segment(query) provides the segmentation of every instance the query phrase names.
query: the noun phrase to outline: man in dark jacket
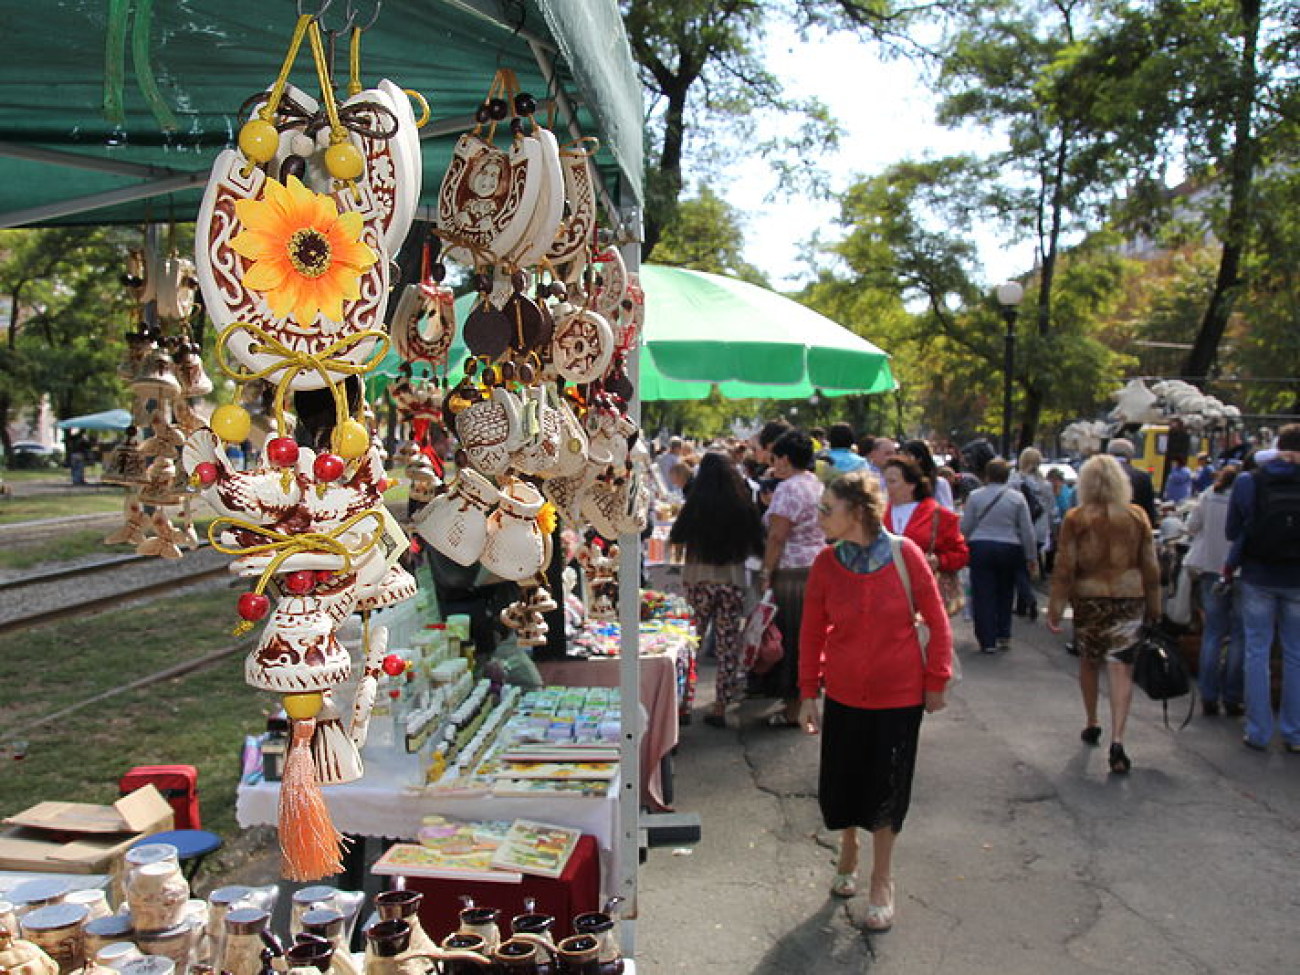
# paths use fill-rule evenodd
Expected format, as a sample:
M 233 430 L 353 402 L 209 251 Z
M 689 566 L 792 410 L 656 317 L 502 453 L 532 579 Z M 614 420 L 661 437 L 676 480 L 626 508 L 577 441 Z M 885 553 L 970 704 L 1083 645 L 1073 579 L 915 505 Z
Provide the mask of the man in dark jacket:
M 1246 714 L 1244 745 L 1257 750 L 1266 750 L 1274 734 L 1274 715 L 1272 706 L 1270 660 L 1275 636 L 1282 645 L 1281 709 L 1278 724 L 1287 752 L 1300 752 L 1300 424 L 1288 424 L 1278 432 L 1276 456 L 1234 481 L 1226 523 L 1226 536 L 1234 543 L 1232 555 L 1240 555 L 1241 610 L 1245 640 L 1245 680 Z
M 1134 447 L 1132 442 L 1122 437 L 1117 437 L 1110 440 L 1106 452 L 1117 458 L 1129 479 L 1132 487 L 1132 501 L 1146 513 L 1150 524 L 1154 527 L 1158 523 L 1153 482 L 1150 473 L 1133 467 L 1131 462 L 1134 455 Z

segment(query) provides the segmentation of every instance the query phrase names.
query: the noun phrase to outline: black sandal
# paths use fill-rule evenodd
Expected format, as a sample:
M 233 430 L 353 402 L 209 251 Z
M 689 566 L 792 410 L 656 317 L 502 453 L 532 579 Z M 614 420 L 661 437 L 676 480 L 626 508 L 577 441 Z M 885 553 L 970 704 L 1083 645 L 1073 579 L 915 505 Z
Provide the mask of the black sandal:
M 1110 747 L 1109 756 L 1109 763 L 1110 771 L 1115 774 L 1126 774 L 1130 771 L 1132 764 L 1121 743 L 1112 743 Z
M 1102 731 L 1101 726 L 1088 726 L 1080 732 L 1080 738 L 1084 743 L 1094 746 L 1099 745 Z

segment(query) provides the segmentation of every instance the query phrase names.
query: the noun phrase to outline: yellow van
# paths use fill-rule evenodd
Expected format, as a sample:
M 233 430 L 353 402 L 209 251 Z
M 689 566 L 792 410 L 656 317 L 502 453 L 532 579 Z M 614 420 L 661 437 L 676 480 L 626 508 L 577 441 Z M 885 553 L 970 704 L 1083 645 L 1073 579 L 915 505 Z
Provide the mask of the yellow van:
M 1144 424 L 1137 433 L 1135 455 L 1132 461 L 1133 467 L 1147 471 L 1151 474 L 1155 491 L 1158 497 L 1162 492 L 1165 473 L 1165 456 L 1167 451 L 1169 427 L 1165 425 Z M 1192 460 L 1204 450 L 1204 439 L 1193 431 L 1190 435 L 1190 446 L 1188 460 Z

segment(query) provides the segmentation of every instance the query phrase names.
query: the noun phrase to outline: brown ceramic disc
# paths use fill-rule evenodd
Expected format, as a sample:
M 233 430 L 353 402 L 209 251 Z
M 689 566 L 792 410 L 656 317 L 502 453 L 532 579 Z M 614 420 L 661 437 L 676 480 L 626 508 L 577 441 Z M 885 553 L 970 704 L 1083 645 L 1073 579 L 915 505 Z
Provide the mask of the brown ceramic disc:
M 494 359 L 500 356 L 510 347 L 514 332 L 511 319 L 501 312 L 481 302 L 469 315 L 464 324 L 463 335 L 466 346 L 473 355 Z
M 534 301 L 520 292 L 515 292 L 503 307 L 502 313 L 509 326 L 509 345 L 516 354 L 521 354 L 537 349 L 543 341 L 549 340 L 549 329 L 541 311 Z

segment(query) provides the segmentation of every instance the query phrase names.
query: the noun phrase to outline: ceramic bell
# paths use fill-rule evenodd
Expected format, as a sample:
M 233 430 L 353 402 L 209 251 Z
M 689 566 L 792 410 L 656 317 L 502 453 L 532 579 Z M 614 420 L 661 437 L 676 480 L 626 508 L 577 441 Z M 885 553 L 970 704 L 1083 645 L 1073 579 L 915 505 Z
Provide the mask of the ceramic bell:
M 481 557 L 483 566 L 503 579 L 517 581 L 528 579 L 542 571 L 545 565 L 546 540 L 537 522 L 537 516 L 545 500 L 537 489 L 523 481 L 513 480 L 500 490 L 498 506 L 487 519 L 486 541 Z
M 553 476 L 570 477 L 580 474 L 585 470 L 587 465 L 589 440 L 585 428 L 574 412 L 569 403 L 561 399 L 557 403 L 555 408 L 560 429 L 560 437 L 559 452 Z
M 488 511 L 500 498 L 498 490 L 480 474 L 470 468 L 462 468 L 448 493 L 438 497 L 415 516 L 414 529 L 441 553 L 459 564 L 468 566 L 479 560 L 486 540 Z

